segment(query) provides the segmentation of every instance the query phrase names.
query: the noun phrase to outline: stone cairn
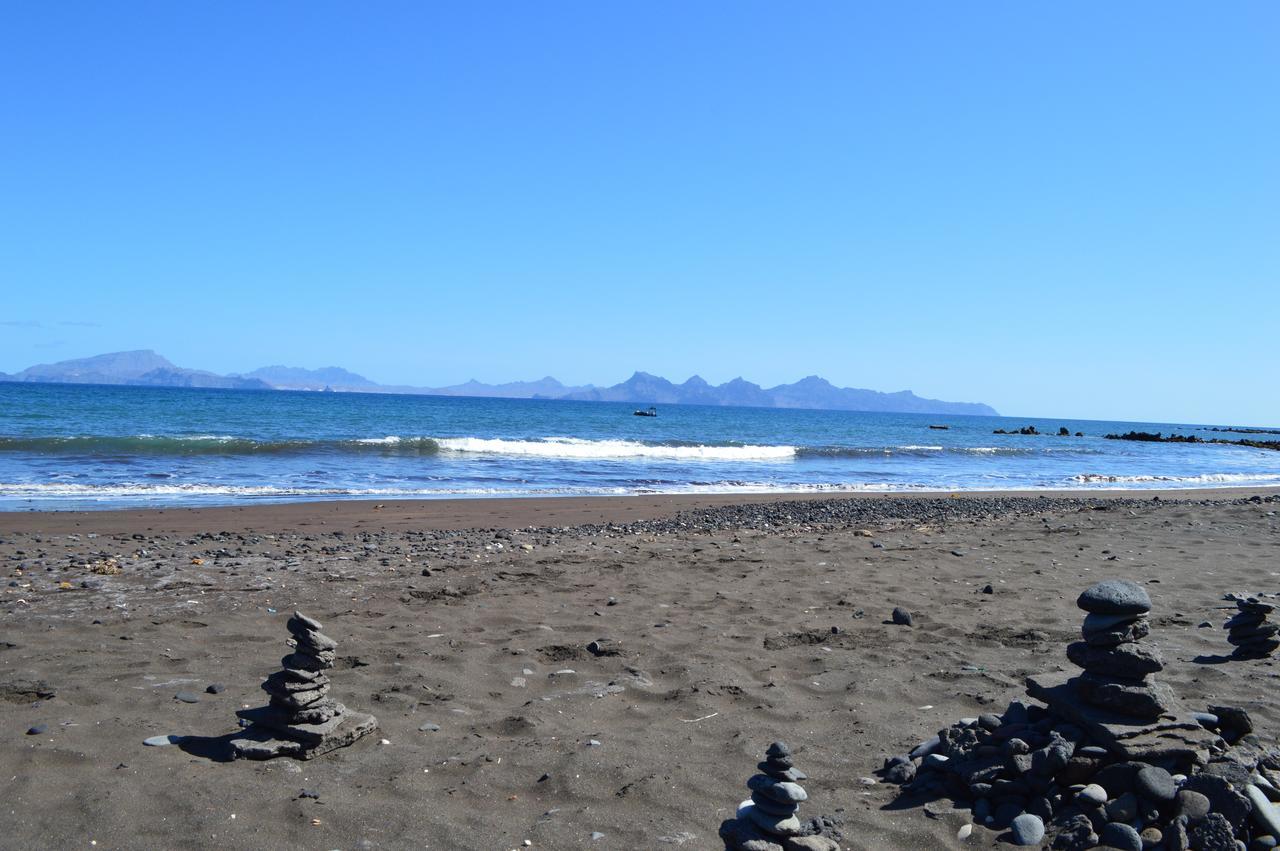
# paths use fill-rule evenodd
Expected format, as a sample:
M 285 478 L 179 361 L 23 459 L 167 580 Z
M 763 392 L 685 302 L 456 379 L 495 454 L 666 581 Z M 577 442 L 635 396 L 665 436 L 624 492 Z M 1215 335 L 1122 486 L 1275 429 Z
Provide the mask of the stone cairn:
M 1263 851 L 1280 843 L 1280 747 L 1255 736 L 1249 713 L 1240 707 L 1210 706 L 1208 712 L 1189 712 L 1169 689 L 1148 679 L 1162 668 L 1158 655 L 1139 643 L 1149 633 L 1149 597 L 1133 583 L 1111 581 L 1094 585 L 1077 602 L 1087 611 L 1082 642 L 1070 646 L 1070 659 L 1085 669 L 1084 674 L 1056 673 L 1028 677 L 1027 692 L 1048 706 L 1012 701 L 1004 713 L 962 719 L 908 753 L 886 759 L 881 776 L 921 802 L 946 796 L 972 812 L 972 822 L 961 826 L 957 838 L 963 840 L 981 828 L 1005 832 L 1014 845 L 1081 851 L 1099 846 L 1132 851 Z
M 376 719 L 371 715 L 349 711 L 343 704 L 329 696 L 330 678 L 324 673 L 334 666 L 337 642 L 321 632 L 322 624 L 296 611 L 286 624 L 295 651 L 282 658 L 283 669 L 269 676 L 261 686 L 270 697 L 268 706 L 237 711 L 238 715 L 247 726 L 241 737 L 232 741 L 232 749 L 238 757 L 256 759 L 291 756 L 306 760 L 349 744 L 377 728 Z
M 759 773 L 747 780 L 752 797 L 739 805 L 735 818 L 725 821 L 720 828 L 720 835 L 730 851 L 839 851 L 839 844 L 830 836 L 835 833 L 833 824 L 828 819 L 814 819 L 803 823 L 797 815 L 800 804 L 808 799 L 807 792 L 798 783 L 808 777 L 794 766 L 790 749 L 784 742 L 774 742 L 767 749 L 764 761 L 758 764 Z
M 1253 597 L 1235 600 L 1239 611 L 1224 625 L 1228 632 L 1228 640 L 1235 648 L 1232 655 L 1238 659 L 1252 659 L 1265 658 L 1280 647 L 1280 639 L 1276 638 L 1280 630 L 1280 625 L 1267 622 L 1267 616 L 1275 610 L 1276 606 Z
M 1164 664 L 1158 649 L 1140 643 L 1150 633 L 1149 614 L 1151 604 L 1148 594 L 1140 585 L 1124 580 L 1109 580 L 1092 585 L 1079 596 L 1076 604 L 1087 613 L 1082 628 L 1083 640 L 1067 646 L 1067 659 L 1085 670 L 1077 685 L 1080 698 L 1095 706 L 1134 718 L 1154 719 L 1167 712 L 1173 702 L 1173 693 L 1167 686 L 1151 681 L 1151 675 L 1163 670 Z

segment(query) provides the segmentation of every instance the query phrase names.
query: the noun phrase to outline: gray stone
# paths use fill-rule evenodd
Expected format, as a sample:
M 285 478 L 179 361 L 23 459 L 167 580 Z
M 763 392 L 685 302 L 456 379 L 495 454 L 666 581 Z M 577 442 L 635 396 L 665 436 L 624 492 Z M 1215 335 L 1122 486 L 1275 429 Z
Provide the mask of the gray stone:
M 1089 587 L 1077 598 L 1077 605 L 1089 613 L 1120 615 L 1144 614 L 1151 609 L 1151 601 L 1145 589 L 1133 582 L 1126 580 L 1105 580 Z
M 758 770 L 776 779 L 791 782 L 801 781 L 807 779 L 807 775 L 799 769 L 793 768 L 780 769 L 777 764 L 772 760 L 767 760 L 757 764 Z
M 27 731 L 27 735 L 42 735 L 48 731 L 48 725 L 43 723 L 39 723 L 29 727 Z
M 272 734 L 277 730 L 266 725 L 254 723 L 242 736 L 231 742 L 233 750 L 238 757 L 250 759 L 268 759 L 278 756 L 293 756 L 306 760 L 351 744 L 378 728 L 374 716 L 361 713 L 348 713 L 335 720 L 334 726 L 324 725 L 290 725 L 286 731 L 280 730 L 287 738 Z M 317 727 L 325 728 L 323 734 L 318 734 Z M 239 714 L 250 713 L 254 710 L 242 710 Z
M 784 851 L 781 840 L 776 838 L 766 838 L 762 832 L 747 818 L 735 818 L 727 820 L 720 825 L 719 834 L 728 847 L 744 851 Z
M 1263 833 L 1273 836 L 1280 836 L 1280 814 L 1275 806 L 1257 786 L 1250 784 L 1245 787 L 1245 792 L 1253 807 L 1252 812 L 1253 821 L 1261 828 Z
M 902 607 L 895 607 L 892 612 L 891 620 L 894 624 L 899 625 L 912 626 L 913 622 L 913 618 L 911 613 Z
M 793 803 L 783 803 L 769 797 L 758 791 L 752 791 L 751 798 L 754 805 L 769 815 L 783 818 L 795 814 L 799 808 L 799 804 Z
M 777 801 L 785 803 L 798 803 L 807 800 L 807 792 L 800 786 L 792 782 L 780 781 L 763 774 L 757 774 L 749 778 L 746 786 L 753 791 L 760 792 Z
M 1013 819 L 1010 827 L 1015 844 L 1021 846 L 1038 846 L 1043 840 L 1045 833 L 1044 823 L 1040 817 L 1028 813 L 1024 813 Z
M 802 824 L 796 816 L 792 815 L 784 817 L 773 816 L 756 807 L 752 806 L 747 809 L 747 815 L 755 824 L 767 833 L 777 836 L 790 836 L 797 835 L 801 832 Z
M 1150 620 L 1146 615 L 1135 616 L 1123 615 L 1119 616 L 1090 614 L 1084 620 L 1081 632 L 1085 642 L 1091 646 L 1109 647 L 1124 643 L 1138 642 L 1150 634 Z
M 336 655 L 332 652 L 314 654 L 298 651 L 281 658 L 281 666 L 287 669 L 297 669 L 316 672 L 331 668 L 336 660 Z
M 819 835 L 809 835 L 811 836 L 788 837 L 783 842 L 786 851 L 840 851 L 840 845 L 833 839 Z
M 1138 801 L 1136 795 L 1131 792 L 1127 792 L 1107 804 L 1106 809 L 1108 820 L 1115 822 L 1129 822 L 1134 820 L 1138 813 Z
M 440 731 L 441 728 L 438 724 L 427 722 L 419 726 L 418 730 L 422 732 L 435 732 Z
M 264 682 L 263 687 L 271 696 L 270 701 L 273 706 L 294 710 L 306 707 L 320 700 L 329 692 L 331 687 L 327 684 L 316 688 L 304 691 L 287 692 L 270 688 Z
M 200 697 L 195 693 L 188 691 L 180 691 L 174 695 L 174 699 L 181 702 L 192 704 L 200 702 Z
M 1164 661 L 1158 648 L 1144 646 L 1137 643 L 1124 643 L 1109 647 L 1092 646 L 1083 641 L 1067 645 L 1067 656 L 1070 661 L 1096 675 L 1134 680 L 1139 680 L 1146 676 L 1164 670 Z
M 1108 822 L 1098 833 L 1100 843 L 1122 851 L 1143 851 L 1143 844 L 1139 832 L 1129 825 L 1117 822 Z
M 1068 818 L 1061 824 L 1053 844 L 1053 848 L 1065 851 L 1083 851 L 1094 847 L 1098 842 L 1098 838 L 1088 817 L 1081 814 L 1077 814 Z
M 1101 806 L 1107 803 L 1108 794 L 1106 790 L 1101 786 L 1097 784 L 1087 784 L 1076 796 L 1077 801 L 1088 806 Z
M 1242 829 L 1249 818 L 1252 805 L 1247 797 L 1233 789 L 1230 783 L 1223 778 L 1204 773 L 1189 778 L 1183 785 L 1183 789 L 1202 793 L 1209 801 L 1212 811 L 1226 818 L 1233 831 Z
M 334 651 L 338 645 L 334 639 L 318 632 L 308 632 L 294 637 L 299 651 L 318 656 L 324 653 Z
M 1088 703 L 1130 717 L 1147 720 L 1153 720 L 1169 712 L 1175 700 L 1172 690 L 1165 684 L 1152 682 L 1140 684 L 1133 684 L 1103 679 L 1087 673 L 1079 677 L 1078 688 L 1080 696 Z
M 1163 840 L 1163 834 L 1158 828 L 1152 827 L 1148 827 L 1141 832 L 1140 836 L 1143 846 L 1144 851 L 1149 851 L 1158 847 Z
M 1157 804 L 1165 804 L 1174 800 L 1178 790 L 1171 774 L 1166 770 L 1157 766 L 1145 766 L 1138 771 L 1135 780 L 1135 789 L 1140 797 Z
M 272 674 L 262 683 L 262 688 L 270 693 L 284 695 L 299 692 L 311 691 L 327 686 L 330 681 L 327 676 L 321 675 L 312 680 L 301 680 L 291 677 L 284 670 Z
M 1221 726 L 1233 729 L 1242 735 L 1250 734 L 1255 730 L 1248 712 L 1244 708 L 1221 705 L 1209 706 L 1209 711 L 1217 716 Z
M 292 616 L 285 626 L 293 632 L 295 621 L 299 629 L 319 631 L 323 629 L 322 624 L 300 612 L 295 610 Z
M 1212 812 L 1190 831 L 1191 845 L 1198 851 L 1235 851 L 1236 847 L 1233 828 L 1227 818 L 1220 813 Z
M 185 737 L 176 735 L 159 735 L 146 738 L 143 742 L 144 746 L 155 747 L 160 747 L 179 744 L 183 741 Z
M 1177 810 L 1177 815 L 1186 816 L 1191 823 L 1197 822 L 1205 817 L 1209 812 L 1211 807 L 1209 799 L 1202 793 L 1187 789 L 1182 789 L 1176 794 Z
M 346 711 L 346 707 L 336 700 L 327 697 L 301 709 L 293 711 L 294 722 L 310 724 L 322 723 L 342 714 Z
M 216 695 L 222 693 L 225 689 L 225 685 L 218 683 L 214 683 L 207 686 L 205 690 L 207 694 Z

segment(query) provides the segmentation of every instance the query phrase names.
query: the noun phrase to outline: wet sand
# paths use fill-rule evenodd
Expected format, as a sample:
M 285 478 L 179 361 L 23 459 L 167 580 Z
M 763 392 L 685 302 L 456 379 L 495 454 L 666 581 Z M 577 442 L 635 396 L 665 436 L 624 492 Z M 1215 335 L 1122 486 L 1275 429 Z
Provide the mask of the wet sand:
M 786 739 L 811 778 L 801 815 L 835 817 L 850 849 L 954 847 L 963 814 L 894 808 L 894 787 L 866 782 L 883 760 L 961 717 L 999 709 L 1022 694 L 1026 674 L 1068 668 L 1063 649 L 1080 628 L 1075 596 L 1093 581 L 1115 577 L 1142 582 L 1154 600 L 1152 635 L 1169 664 L 1162 676 L 1187 702 L 1246 705 L 1268 739 L 1280 731 L 1280 710 L 1271 699 L 1280 667 L 1268 660 L 1223 662 L 1228 591 L 1280 591 L 1280 547 L 1274 490 L 1032 495 L 866 496 L 851 499 L 667 496 L 629 498 L 316 503 L 204 509 L 0 514 L 0 761 L 4 846 L 51 848 L 343 848 L 546 849 L 720 848 L 715 830 L 747 794 L 743 785 L 770 740 Z M 340 643 L 333 695 L 381 721 L 376 735 L 314 761 L 225 762 L 218 759 L 239 708 L 265 702 L 259 684 L 286 652 L 284 621 L 295 608 L 317 617 Z M 182 746 L 143 748 L 142 739 L 166 733 L 191 737 Z M 894 605 L 914 612 L 912 628 L 885 624 Z M 996 847 L 996 834 L 977 827 L 965 847 Z M 618 655 L 594 655 L 586 645 L 611 638 Z M 174 700 L 179 690 L 198 693 L 198 704 Z

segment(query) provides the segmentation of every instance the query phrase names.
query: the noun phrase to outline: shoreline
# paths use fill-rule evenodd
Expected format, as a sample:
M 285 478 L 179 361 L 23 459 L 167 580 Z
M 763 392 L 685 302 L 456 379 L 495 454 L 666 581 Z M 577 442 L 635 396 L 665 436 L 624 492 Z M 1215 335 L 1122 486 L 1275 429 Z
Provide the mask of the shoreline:
M 519 497 L 375 500 L 318 500 L 240 505 L 155 508 L 108 508 L 83 510 L 39 509 L 0 512 L 0 533 L 62 534 L 91 531 L 101 534 L 271 529 L 324 525 L 327 531 L 365 529 L 444 531 L 569 527 L 671 520 L 681 513 L 756 506 L 775 507 L 800 503 L 817 506 L 848 503 L 895 505 L 914 502 L 960 504 L 976 502 L 998 504 L 1044 499 L 1049 506 L 1068 502 L 1109 501 L 1230 502 L 1236 500 L 1280 495 L 1280 487 L 1243 487 L 1159 489 L 960 491 L 864 492 L 760 494 L 670 494 L 569 497 Z

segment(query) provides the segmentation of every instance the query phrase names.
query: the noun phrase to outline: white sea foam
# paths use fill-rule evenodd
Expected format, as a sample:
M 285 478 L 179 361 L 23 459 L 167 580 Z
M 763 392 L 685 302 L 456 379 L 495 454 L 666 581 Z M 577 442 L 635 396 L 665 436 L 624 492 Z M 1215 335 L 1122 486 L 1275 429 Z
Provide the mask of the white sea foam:
M 1280 481 L 1280 474 L 1254 473 L 1215 473 L 1190 476 L 1126 475 L 1083 474 L 1070 477 L 1073 482 L 1089 484 L 1101 483 L 1134 484 L 1155 483 L 1219 485 L 1229 486 L 1239 484 L 1257 484 Z
M 441 451 L 449 452 L 578 459 L 642 459 L 693 461 L 769 461 L 790 460 L 796 456 L 796 447 L 752 445 L 735 446 L 650 444 L 621 440 L 588 440 L 565 437 L 550 437 L 538 440 L 512 440 L 465 437 L 461 438 L 439 438 L 435 440 Z

